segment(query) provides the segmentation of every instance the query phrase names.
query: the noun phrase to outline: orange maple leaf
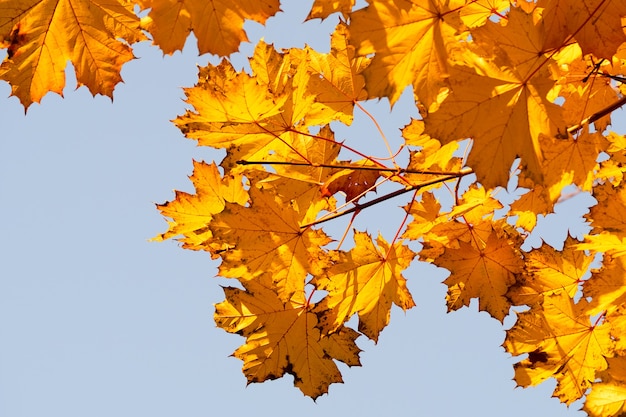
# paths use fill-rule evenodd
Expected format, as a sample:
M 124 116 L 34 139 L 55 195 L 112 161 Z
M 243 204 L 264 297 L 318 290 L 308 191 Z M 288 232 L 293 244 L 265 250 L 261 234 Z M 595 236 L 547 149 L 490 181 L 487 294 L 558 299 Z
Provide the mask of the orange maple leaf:
M 317 288 L 329 292 L 318 305 L 321 317 L 321 324 L 332 332 L 337 330 L 354 314 L 358 314 L 359 320 L 358 330 L 376 342 L 381 331 L 389 322 L 391 306 L 395 304 L 405 310 L 411 308 L 415 305 L 401 272 L 406 269 L 416 254 L 398 241 L 391 246 L 380 236 L 377 240 L 378 248 L 367 233 L 354 231 L 355 247 L 348 252 L 340 252 L 336 264 L 326 269 L 323 275 L 316 276 L 312 282 Z
M 245 343 L 232 354 L 243 361 L 243 371 L 249 383 L 258 382 L 280 378 L 286 373 L 293 375 L 295 385 L 306 395 L 315 398 L 327 392 L 329 384 L 343 382 L 340 372 L 334 360 L 339 360 L 351 366 L 359 366 L 359 349 L 355 343 L 358 333 L 350 328 L 343 327 L 337 332 L 330 335 L 321 332 L 316 316 L 304 299 L 302 293 L 297 294 L 286 302 L 270 289 L 253 282 L 247 282 L 245 290 L 229 287 L 224 288 L 226 300 L 216 305 L 215 318 L 217 325 L 232 333 L 238 333 L 247 338 Z
M 75 68 L 78 86 L 85 85 L 93 95 L 100 94 L 112 97 L 114 87 L 121 81 L 120 71 L 123 64 L 134 58 L 129 44 L 146 39 L 139 27 L 139 20 L 133 12 L 133 4 L 123 0 L 104 1 L 100 0 L 7 0 L 3 2 L 0 24 L 0 46 L 8 48 L 8 55 L 0 66 L 0 77 L 11 84 L 13 93 L 26 108 L 34 102 L 39 102 L 46 93 L 51 91 L 62 95 L 65 84 L 65 69 L 69 60 Z
M 450 275 L 444 282 L 448 287 L 447 302 L 449 310 L 456 310 L 464 306 L 469 306 L 471 298 L 479 298 L 479 309 L 487 312 L 495 318 L 501 321 L 508 315 L 511 303 L 506 295 L 509 289 L 516 281 L 516 277 L 522 272 L 523 262 L 519 253 L 515 248 L 512 241 L 498 236 L 495 231 L 490 234 L 485 242 L 459 242 L 459 249 L 447 248 L 443 254 L 435 261 L 436 265 L 450 270 Z
M 584 55 L 591 53 L 598 57 L 610 59 L 622 43 L 626 42 L 626 35 L 623 30 L 621 18 L 626 15 L 626 3 L 620 0 L 540 0 L 536 6 L 543 9 L 542 15 L 546 26 L 548 36 L 545 44 L 552 48 L 559 48 L 563 46 L 567 38 L 571 36 L 578 42 Z
M 371 59 L 356 55 L 354 46 L 349 44 L 348 30 L 345 24 L 340 23 L 331 36 L 331 52 L 327 54 L 322 54 L 307 48 L 308 71 L 312 74 L 308 84 L 310 93 L 314 95 L 316 103 L 324 106 L 319 111 L 320 115 L 307 115 L 310 124 L 315 124 L 314 117 L 321 118 L 325 123 L 331 120 L 337 120 L 347 125 L 352 123 L 355 102 L 367 100 L 367 95 L 365 88 L 365 80 L 362 73 L 369 64 Z
M 325 19 L 332 14 L 338 12 L 342 13 L 343 19 L 348 20 L 349 13 L 351 12 L 356 0 L 335 0 L 331 1 L 325 0 L 315 0 L 307 17 L 306 20 L 310 20 L 318 18 Z
M 607 359 L 608 367 L 604 372 L 597 373 L 602 382 L 596 382 L 592 387 L 591 391 L 586 396 L 584 410 L 592 417 L 604 417 L 621 416 L 623 412 L 626 412 L 626 356 L 622 355 Z
M 174 200 L 157 206 L 163 216 L 170 218 L 168 231 L 157 236 L 153 240 L 160 241 L 181 235 L 180 241 L 183 242 L 183 248 L 195 250 L 204 250 L 214 252 L 223 248 L 219 245 L 214 244 L 209 226 L 213 216 L 223 210 L 227 202 L 234 203 L 244 206 L 248 200 L 248 192 L 243 188 L 241 175 L 237 176 L 228 175 L 222 178 L 215 164 L 209 164 L 194 161 L 194 171 L 190 178 L 195 188 L 195 194 L 178 191 Z
M 626 257 L 613 258 L 606 254 L 603 261 L 603 268 L 596 270 L 588 280 L 584 283 L 583 292 L 583 296 L 591 298 L 590 305 L 590 309 L 593 313 L 598 314 L 626 303 Z
M 515 305 L 532 305 L 540 303 L 545 295 L 549 295 L 563 291 L 573 298 L 577 293 L 594 258 L 576 249 L 576 240 L 569 236 L 565 242 L 562 250 L 557 250 L 544 243 L 539 249 L 535 249 L 524 255 L 525 267 L 526 274 L 521 275 L 516 283 L 509 291 L 507 295 Z
M 538 45 L 533 49 L 521 50 L 511 42 L 504 42 L 495 55 L 497 59 L 487 60 L 482 56 L 486 51 L 476 54 L 467 48 L 454 56 L 459 64 L 451 67 L 449 81 L 452 92 L 435 112 L 429 113 L 425 119 L 426 133 L 446 143 L 466 138 L 473 138 L 473 144 L 467 163 L 475 172 L 479 181 L 487 188 L 506 186 L 513 161 L 520 156 L 527 175 L 539 181 L 542 177 L 541 167 L 543 156 L 539 141 L 541 135 L 552 137 L 566 130 L 560 107 L 545 98 L 554 84 L 549 78 L 544 59 L 538 56 Z M 476 32 L 477 44 L 482 44 L 481 36 L 497 34 L 504 39 L 515 39 L 514 33 L 506 32 L 523 27 L 539 33 L 535 35 L 529 33 L 525 38 L 530 45 L 543 31 L 539 24 L 527 24 L 533 17 L 520 11 L 512 16 L 519 16 L 505 27 L 491 28 L 495 23 L 478 28 Z M 491 164 L 485 164 L 483 160 L 490 160 Z
M 215 241 L 231 248 L 220 253 L 223 261 L 219 268 L 219 275 L 239 279 L 243 281 L 255 279 L 267 273 L 271 276 L 281 298 L 288 300 L 293 294 L 303 290 L 306 275 L 320 269 L 316 265 L 325 263 L 325 253 L 322 247 L 329 243 L 330 239 L 323 231 L 310 228 L 301 229 L 300 215 L 291 207 L 280 200 L 272 190 L 266 190 L 252 185 L 249 191 L 251 203 L 248 207 L 227 203 L 224 209 L 214 216 L 209 226 Z
M 559 397 L 561 401 L 569 404 L 582 397 L 595 379 L 597 372 L 607 368 L 606 356 L 612 356 L 614 343 L 610 335 L 611 326 L 605 323 L 592 323 L 587 303 L 583 298 L 576 305 L 565 291 L 545 297 L 541 309 L 535 309 L 519 314 L 517 323 L 509 330 L 503 346 L 513 355 L 528 353 L 528 357 L 515 365 L 515 379 L 520 386 L 536 385 L 551 377 L 557 378 L 557 386 L 553 395 Z
M 243 25 L 246 20 L 252 20 L 262 24 L 270 17 L 279 11 L 279 0 L 241 0 L 235 1 L 205 0 L 138 0 L 143 10 L 150 9 L 149 14 L 141 19 L 142 27 L 152 34 L 154 43 L 158 45 L 164 53 L 171 54 L 178 50 L 182 50 L 189 34 L 193 31 L 197 40 L 200 54 L 209 53 L 225 56 L 238 51 L 240 43 L 248 41 Z
M 445 87 L 443 80 L 448 74 L 447 62 L 448 54 L 444 45 L 449 42 L 455 42 L 455 36 L 461 24 L 458 10 L 465 5 L 465 0 L 388 0 L 378 1 L 368 0 L 369 5 L 365 8 L 352 13 L 349 26 L 351 39 L 359 55 L 375 54 L 372 62 L 364 72 L 370 97 L 388 97 L 392 104 L 396 102 L 407 85 L 412 85 L 419 101 L 427 107 L 436 101 L 441 89 Z

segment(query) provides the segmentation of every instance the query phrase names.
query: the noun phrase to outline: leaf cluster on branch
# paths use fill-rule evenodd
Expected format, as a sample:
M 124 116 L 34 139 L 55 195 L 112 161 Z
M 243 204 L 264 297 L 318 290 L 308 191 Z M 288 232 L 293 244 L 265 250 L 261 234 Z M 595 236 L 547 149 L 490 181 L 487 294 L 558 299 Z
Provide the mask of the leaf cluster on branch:
M 452 312 L 477 299 L 479 308 L 501 322 L 511 313 L 518 316 L 502 347 L 521 360 L 515 364 L 515 381 L 525 387 L 556 378 L 555 396 L 568 405 L 586 395 L 585 410 L 590 416 L 617 416 L 626 414 L 626 137 L 608 130 L 612 113 L 626 102 L 623 83 L 626 75 L 626 3 L 621 0 L 371 0 L 360 9 L 353 0 L 315 0 L 307 19 L 325 19 L 337 12 L 340 21 L 330 39 L 330 52 L 322 53 L 308 47 L 279 50 L 259 40 L 246 70 L 234 68 L 227 57 L 247 39 L 243 26 L 245 19 L 263 23 L 280 10 L 279 0 L 140 0 L 138 6 L 124 0 L 1 0 L 0 5 L 0 45 L 9 51 L 0 72 L 26 108 L 49 92 L 63 92 L 65 62 L 72 61 L 79 81 L 94 94 L 111 95 L 122 65 L 133 57 L 130 45 L 149 36 L 167 55 L 181 49 L 192 30 L 201 52 L 223 56 L 221 63 L 200 68 L 197 85 L 184 90 L 191 109 L 173 121 L 190 140 L 227 152 L 220 164 L 194 161 L 193 194 L 177 191 L 174 200 L 157 206 L 170 225 L 156 240 L 177 238 L 185 249 L 205 251 L 220 262 L 219 275 L 239 283 L 224 289 L 226 300 L 216 305 L 215 320 L 220 328 L 245 337 L 245 343 L 234 352 L 249 383 L 291 375 L 302 393 L 316 399 L 342 378 L 336 362 L 360 366 L 357 338 L 362 335 L 376 342 L 389 321 L 392 304 L 406 310 L 415 305 L 403 274 L 414 258 L 448 270 L 446 303 Z M 366 100 L 388 99 L 392 106 L 410 85 L 421 117 L 402 128 L 403 143 L 396 150 L 377 129 L 390 154 L 384 159 L 365 154 L 355 141 L 334 138 L 337 124 L 352 125 L 355 111 L 370 116 L 362 105 Z M 592 229 L 582 242 L 568 236 L 559 251 L 546 244 L 530 251 L 521 248 L 541 215 L 548 215 L 570 193 L 590 193 L 597 202 L 585 216 Z M 371 207 L 402 196 L 405 206 L 390 239 L 353 229 L 353 220 Z M 335 241 L 324 227 L 345 221 L 345 234 Z M 508 205 L 499 197 L 508 192 L 518 198 Z M 446 193 L 453 199 L 449 208 L 439 201 Z M 358 331 L 346 324 L 356 315 Z M 371 193 L 382 188 L 386 193 L 374 198 Z

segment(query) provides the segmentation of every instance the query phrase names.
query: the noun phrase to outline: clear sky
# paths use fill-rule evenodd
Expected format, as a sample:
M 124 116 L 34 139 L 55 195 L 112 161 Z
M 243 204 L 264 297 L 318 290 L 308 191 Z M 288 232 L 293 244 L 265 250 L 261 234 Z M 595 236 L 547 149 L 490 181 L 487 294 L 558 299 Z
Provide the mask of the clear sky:
M 500 346 L 504 339 L 503 327 L 474 306 L 446 315 L 444 272 L 431 266 L 414 265 L 404 274 L 418 306 L 405 314 L 394 308 L 390 327 L 384 330 L 377 346 L 360 337 L 362 368 L 341 367 L 345 383 L 331 385 L 330 393 L 313 402 L 292 385 L 292 377 L 246 387 L 240 361 L 228 356 L 244 340 L 214 327 L 212 305 L 224 299 L 220 286 L 229 282 L 215 277 L 217 265 L 208 255 L 180 249 L 176 242 L 154 243 L 147 240 L 166 229 L 166 224 L 153 205 L 173 198 L 173 189 L 191 191 L 192 159 L 219 160 L 222 154 L 194 146 L 169 121 L 185 111 L 182 87 L 194 85 L 197 64 L 205 65 L 208 57 L 198 57 L 193 42 L 183 52 L 164 58 L 159 50 L 145 42 L 135 47 L 138 59 L 126 65 L 122 74 L 126 82 L 116 87 L 114 103 L 103 97 L 92 98 L 84 87 L 74 91 L 75 79 L 70 73 L 64 99 L 51 94 L 25 112 L 5 82 L 0 84 L 0 303 L 0 417 L 196 417 L 222 414 L 230 416 L 378 416 L 383 415 L 466 416 L 584 416 L 576 403 L 569 409 L 550 396 L 555 384 L 551 381 L 533 389 L 514 389 L 512 360 Z M 287 0 L 282 8 L 287 12 L 269 20 L 267 31 L 256 24 L 247 24 L 253 44 L 262 36 L 281 47 L 302 46 L 305 41 L 318 49 L 327 49 L 327 35 L 337 21 L 302 23 L 312 1 Z M 390 138 L 416 113 L 403 100 L 390 117 L 388 103 L 372 104 Z M 383 213 L 405 203 L 391 201 L 358 224 L 374 235 L 381 228 L 390 240 L 398 221 Z M 559 241 L 578 215 L 575 198 L 561 208 L 568 218 L 554 224 L 547 236 Z M 349 133 L 363 141 L 372 135 L 372 126 L 364 122 Z M 253 45 L 247 44 L 242 47 L 248 54 Z

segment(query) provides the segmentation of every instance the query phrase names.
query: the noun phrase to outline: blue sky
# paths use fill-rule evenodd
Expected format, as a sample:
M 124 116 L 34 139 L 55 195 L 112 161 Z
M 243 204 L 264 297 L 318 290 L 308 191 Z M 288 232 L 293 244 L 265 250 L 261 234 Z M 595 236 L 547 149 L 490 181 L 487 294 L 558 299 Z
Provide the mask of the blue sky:
M 377 345 L 360 338 L 363 368 L 342 368 L 345 383 L 332 385 L 328 394 L 313 402 L 292 386 L 292 377 L 246 387 L 240 361 L 228 356 L 244 340 L 214 327 L 212 305 L 224 299 L 220 286 L 229 282 L 214 278 L 217 265 L 207 254 L 181 250 L 175 242 L 155 243 L 147 240 L 166 229 L 166 224 L 153 205 L 173 198 L 173 189 L 191 191 L 192 159 L 219 160 L 221 155 L 184 138 L 170 121 L 185 111 L 182 88 L 194 85 L 197 64 L 205 65 L 208 57 L 199 57 L 192 42 L 183 52 L 164 58 L 159 50 L 144 42 L 135 48 L 138 59 L 126 65 L 122 74 L 126 82 L 116 88 L 114 101 L 101 97 L 92 98 L 84 87 L 74 91 L 75 80 L 70 73 L 64 99 L 52 94 L 45 97 L 41 105 L 33 105 L 26 116 L 16 98 L 0 98 L 0 218 L 0 339 L 0 417 L 149 417 L 230 415 L 283 416 L 388 415 L 583 416 L 578 403 L 569 409 L 550 397 L 554 382 L 530 389 L 514 389 L 512 360 L 500 346 L 504 339 L 503 327 L 474 306 L 446 315 L 444 272 L 428 265 L 414 265 L 404 274 L 418 306 L 405 314 L 396 308 Z M 282 6 L 286 13 L 269 20 L 267 31 L 254 22 L 246 26 L 253 44 L 262 36 L 281 47 L 309 45 L 327 50 L 327 35 L 337 21 L 301 23 L 311 2 L 291 1 Z M 414 113 L 405 97 L 390 116 L 387 102 L 368 104 L 392 138 Z M 398 200 L 362 219 L 358 226 L 374 234 L 380 229 L 391 235 L 397 226 L 387 213 L 405 202 Z M 574 221 L 565 219 L 547 233 L 557 241 Z M 358 118 L 353 137 L 371 136 L 372 127 Z M 562 209 L 572 219 L 578 214 L 574 203 Z M 11 88 L 0 82 L 0 97 L 8 97 Z M 251 44 L 242 47 L 249 54 Z

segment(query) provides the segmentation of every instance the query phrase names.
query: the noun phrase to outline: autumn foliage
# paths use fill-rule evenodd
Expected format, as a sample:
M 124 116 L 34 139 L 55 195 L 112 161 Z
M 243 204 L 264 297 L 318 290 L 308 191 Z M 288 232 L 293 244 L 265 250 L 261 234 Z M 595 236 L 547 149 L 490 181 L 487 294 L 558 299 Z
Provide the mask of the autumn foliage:
M 626 137 L 609 130 L 611 113 L 625 104 L 626 66 L 626 1 L 613 0 L 371 0 L 360 9 L 353 0 L 314 0 L 308 19 L 325 19 L 337 12 L 340 21 L 330 39 L 329 53 L 307 47 L 279 50 L 259 40 L 246 70 L 233 67 L 228 58 L 247 37 L 242 25 L 247 19 L 262 23 L 281 10 L 279 0 L 139 0 L 138 5 L 122 0 L 1 0 L 0 5 L 0 43 L 8 52 L 0 73 L 26 108 L 49 92 L 63 92 L 65 62 L 72 61 L 79 81 L 94 94 L 111 95 L 123 64 L 133 58 L 131 44 L 149 38 L 167 55 L 181 49 L 192 30 L 200 51 L 226 57 L 218 64 L 200 68 L 197 85 L 184 90 L 191 109 L 174 120 L 175 126 L 196 143 L 226 151 L 221 164 L 194 162 L 192 194 L 178 191 L 172 201 L 157 206 L 170 225 L 156 240 L 175 238 L 187 249 L 205 251 L 220 262 L 219 275 L 234 281 L 225 291 L 225 300 L 214 307 L 217 326 L 246 338 L 233 355 L 242 360 L 247 382 L 260 382 L 291 374 L 302 393 L 316 399 L 342 378 L 336 362 L 360 366 L 357 338 L 362 335 L 376 342 L 389 322 L 393 304 L 406 311 L 415 305 L 406 283 L 406 269 L 411 262 L 429 262 L 448 271 L 446 303 L 452 312 L 477 299 L 479 308 L 501 322 L 512 313 L 518 317 L 502 346 L 516 358 L 515 379 L 523 388 L 556 378 L 555 396 L 568 405 L 586 395 L 585 410 L 590 416 L 617 416 L 626 414 Z M 403 144 L 394 150 L 381 132 L 362 140 L 383 140 L 390 154 L 380 159 L 359 150 L 358 141 L 334 137 L 337 124 L 350 125 L 366 100 L 388 99 L 392 107 L 410 85 L 421 117 L 402 127 Z M 560 247 L 521 248 L 541 215 L 547 215 L 571 193 L 590 193 L 597 202 L 585 217 L 592 231 L 581 241 L 569 236 Z M 354 219 L 374 205 L 402 203 L 405 215 L 393 220 L 398 228 L 375 236 L 353 227 Z M 336 237 L 326 229 L 328 224 L 339 225 L 344 234 Z M 357 330 L 346 324 L 356 316 Z

